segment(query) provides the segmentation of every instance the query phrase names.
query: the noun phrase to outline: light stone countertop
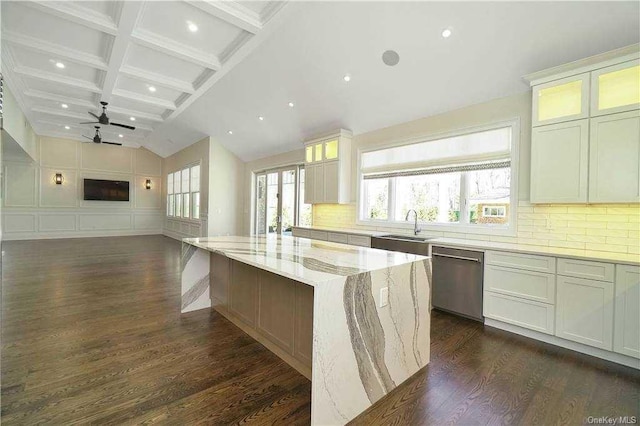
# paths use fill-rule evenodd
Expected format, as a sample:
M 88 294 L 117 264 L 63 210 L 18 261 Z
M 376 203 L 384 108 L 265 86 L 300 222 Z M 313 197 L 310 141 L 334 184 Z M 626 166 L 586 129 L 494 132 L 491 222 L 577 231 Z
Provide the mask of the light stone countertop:
M 191 245 L 211 252 L 223 254 L 227 257 L 258 268 L 313 286 L 336 279 L 410 263 L 427 259 L 423 256 L 342 244 L 287 236 L 269 235 L 271 236 L 232 236 L 182 239 L 183 243 Z
M 463 239 L 440 237 L 435 237 L 427 241 L 432 245 L 476 250 L 480 251 L 493 250 L 562 257 L 584 260 L 606 262 L 624 264 L 636 266 L 640 266 L 640 254 L 629 254 L 603 251 L 599 251 L 552 247 L 539 246 L 523 244 L 503 243 L 477 239 Z M 332 228 L 324 227 L 315 227 L 295 227 L 300 229 L 326 231 L 360 235 L 377 236 L 390 234 L 391 232 L 374 231 L 358 229 Z M 403 234 L 403 232 L 394 232 L 397 234 Z

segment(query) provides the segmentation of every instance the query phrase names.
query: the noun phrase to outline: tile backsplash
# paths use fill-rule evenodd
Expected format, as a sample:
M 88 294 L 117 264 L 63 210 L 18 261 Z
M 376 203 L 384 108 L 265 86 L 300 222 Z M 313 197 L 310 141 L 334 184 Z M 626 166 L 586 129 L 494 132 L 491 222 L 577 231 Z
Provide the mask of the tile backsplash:
M 427 232 L 431 235 L 447 237 L 533 245 L 540 246 L 635 254 L 640 254 L 640 204 L 557 205 L 534 205 L 521 201 L 518 207 L 517 236 L 510 237 L 493 235 L 470 234 L 451 232 Z M 313 206 L 313 226 L 324 227 L 394 231 L 393 228 L 356 225 L 356 204 L 341 205 L 319 204 Z

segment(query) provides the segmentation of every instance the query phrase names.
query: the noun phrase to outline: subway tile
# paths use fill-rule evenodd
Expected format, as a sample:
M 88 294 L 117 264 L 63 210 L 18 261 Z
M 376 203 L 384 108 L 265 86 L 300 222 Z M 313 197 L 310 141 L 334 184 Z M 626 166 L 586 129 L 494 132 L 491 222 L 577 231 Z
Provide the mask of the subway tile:
M 640 245 L 640 240 L 630 238 L 612 237 L 606 237 L 606 244 L 611 245 Z
M 639 225 L 635 223 L 615 222 L 611 222 L 606 224 L 606 228 L 611 229 L 618 229 L 635 230 L 639 230 L 640 226 Z
M 596 236 L 576 235 L 567 235 L 567 241 L 574 241 L 588 243 L 596 243 L 605 244 L 606 242 L 606 237 L 602 236 Z
M 521 226 L 533 226 L 534 224 L 534 220 L 532 219 L 519 219 L 517 223 L 518 223 L 518 228 Z
M 586 229 L 586 235 L 608 236 L 609 237 L 630 237 L 629 232 L 632 231 L 613 229 Z
M 563 233 L 564 232 L 568 235 L 588 235 L 588 231 L 587 233 L 588 228 L 580 227 L 568 227 L 563 229 Z
M 582 221 L 586 220 L 586 215 L 584 214 L 570 214 L 566 213 L 568 214 L 550 214 L 548 218 L 548 219 L 553 220 L 558 220 L 577 221 Z
M 628 253 L 635 254 L 640 254 L 640 246 L 634 245 L 630 246 L 628 246 L 627 249 Z
M 581 242 L 563 241 L 549 241 L 549 246 L 552 247 L 568 248 L 577 249 L 584 249 L 585 247 L 585 243 Z
M 549 221 L 546 219 L 535 219 L 534 221 L 534 225 L 538 227 L 545 227 L 547 226 Z
M 526 238 L 520 238 L 517 243 L 529 245 L 544 246 L 549 246 L 549 241 L 547 240 L 534 239 L 534 238 L 530 239 Z
M 515 237 L 494 236 L 490 236 L 490 241 L 494 242 L 513 243 L 518 243 L 519 239 Z
M 610 252 L 627 253 L 627 246 L 621 245 L 611 245 L 592 243 L 585 243 L 585 250 L 605 251 Z
M 606 209 L 606 213 L 608 214 L 625 215 L 633 215 L 640 216 L 640 207 L 630 207 L 627 206 L 623 207 L 607 207 Z
M 520 213 L 519 215 L 519 219 L 547 219 L 547 215 L 545 214 L 525 213 Z
M 534 206 L 534 210 L 533 208 L 534 213 L 567 213 L 567 207 L 561 206 Z
M 628 222 L 628 216 L 624 215 L 617 215 L 599 214 L 595 214 L 593 215 L 587 215 L 586 218 L 587 221 L 593 221 L 614 222 Z
M 628 233 L 628 237 L 631 238 L 640 239 L 640 230 L 629 230 Z

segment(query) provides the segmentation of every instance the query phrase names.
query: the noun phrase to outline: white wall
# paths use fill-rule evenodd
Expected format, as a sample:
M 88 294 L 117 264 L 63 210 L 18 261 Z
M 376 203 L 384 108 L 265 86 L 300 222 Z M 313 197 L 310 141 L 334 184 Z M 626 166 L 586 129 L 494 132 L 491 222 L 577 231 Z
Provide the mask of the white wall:
M 164 219 L 163 234 L 178 239 L 192 237 L 207 236 L 207 230 L 209 191 L 209 142 L 210 138 L 207 137 L 162 160 L 162 175 L 163 183 L 166 183 L 168 174 L 196 164 L 201 164 L 200 179 L 200 220 L 194 220 L 171 217 L 166 217 L 166 184 L 163 185 L 162 197 L 163 215 Z
M 219 143 L 211 139 L 209 144 L 210 148 L 209 192 L 208 236 L 228 235 L 239 235 L 243 232 L 242 213 L 243 209 L 244 163 Z
M 255 205 L 254 206 L 255 192 L 255 173 L 257 172 L 279 167 L 304 163 L 304 151 L 301 140 L 301 149 L 271 156 L 245 163 L 244 178 L 243 208 L 242 211 L 243 225 L 240 231 L 244 235 L 251 235 L 254 231 L 254 226 L 253 221 Z
M 9 135 L 31 158 L 35 160 L 37 156 L 37 137 L 26 117 L 20 108 L 15 97 L 5 84 L 3 96 L 3 128 Z
M 64 139 L 42 137 L 37 139 L 35 161 L 25 157 L 15 157 L 5 156 L 3 163 L 4 181 L 4 193 L 2 217 L 5 240 L 25 239 L 158 234 L 162 232 L 161 198 L 162 186 L 162 158 L 143 148 L 137 149 L 85 143 Z M 130 202 L 87 201 L 83 200 L 83 178 L 118 180 L 130 181 Z M 63 185 L 55 185 L 53 178 L 58 172 L 63 174 L 64 181 Z M 145 179 L 151 179 L 153 187 L 149 190 L 144 188 Z

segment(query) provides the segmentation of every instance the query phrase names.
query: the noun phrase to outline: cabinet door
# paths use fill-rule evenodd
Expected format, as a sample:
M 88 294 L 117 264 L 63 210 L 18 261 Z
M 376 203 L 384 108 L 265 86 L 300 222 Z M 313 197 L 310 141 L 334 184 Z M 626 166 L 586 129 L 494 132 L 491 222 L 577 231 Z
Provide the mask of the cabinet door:
M 309 145 L 305 147 L 305 163 L 312 163 L 313 161 L 313 146 L 311 145 Z
M 332 161 L 324 164 L 324 202 L 329 203 L 339 203 L 339 165 L 338 161 Z
M 324 164 L 317 164 L 312 167 L 314 177 L 313 178 L 313 183 L 314 203 L 324 203 L 325 182 L 324 175 Z
M 328 141 L 324 143 L 325 147 L 324 151 L 325 153 L 325 159 L 328 160 L 333 160 L 338 159 L 339 153 L 339 142 L 336 138 L 335 140 Z
M 305 204 L 313 204 L 315 201 L 315 170 L 313 165 L 309 164 L 305 165 L 304 188 L 304 200 Z
M 632 110 L 640 108 L 640 60 L 635 60 L 594 71 L 591 78 L 591 116 L 596 116 Z
M 533 87 L 532 125 L 536 126 L 556 123 L 586 118 L 589 116 L 589 72 L 539 85 Z
M 557 276 L 556 328 L 556 336 L 584 344 L 611 351 L 613 347 L 613 302 L 614 296 L 613 283 L 571 277 Z
M 589 150 L 590 154 L 589 173 L 589 202 L 640 202 L 640 111 L 634 111 L 603 116 L 591 119 L 591 133 Z
M 587 201 L 588 161 L 588 120 L 579 120 L 566 123 L 532 128 L 531 165 L 531 192 L 530 197 L 532 203 L 583 203 Z
M 229 310 L 240 319 L 250 325 L 254 327 L 256 322 L 257 300 L 258 287 L 257 276 L 257 268 L 245 264 L 237 261 L 231 261 L 230 299 Z
M 615 302 L 614 337 L 614 351 L 626 355 L 640 358 L 640 267 L 625 265 L 617 265 L 616 269 Z

